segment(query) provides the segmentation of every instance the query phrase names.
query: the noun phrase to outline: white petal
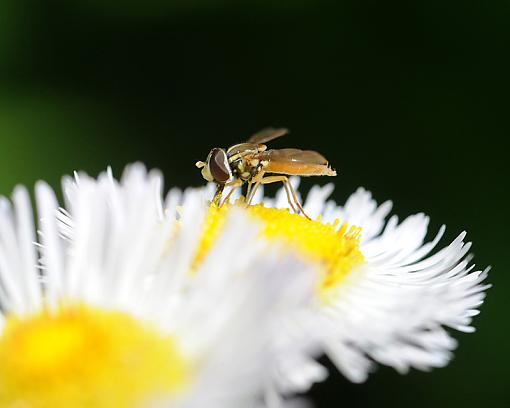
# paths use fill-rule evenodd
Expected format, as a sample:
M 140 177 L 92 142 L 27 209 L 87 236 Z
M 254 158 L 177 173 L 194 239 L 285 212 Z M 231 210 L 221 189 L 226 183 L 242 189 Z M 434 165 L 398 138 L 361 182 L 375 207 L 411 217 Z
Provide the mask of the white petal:
M 443 327 L 447 327 L 466 332 L 474 331 L 471 325 L 472 317 L 478 314 L 477 308 L 483 303 L 485 291 L 490 285 L 483 284 L 487 271 L 474 270 L 469 253 L 471 244 L 465 241 L 465 233 L 460 234 L 454 241 L 442 249 L 436 250 L 445 230 L 444 225 L 431 242 L 425 242 L 428 228 L 429 218 L 423 214 L 412 215 L 400 223 L 396 215 L 385 220 L 391 208 L 391 201 L 378 206 L 367 191 L 360 188 L 349 198 L 344 206 L 337 206 L 332 200 L 326 201 L 330 193 L 329 189 L 314 187 L 310 192 L 307 202 L 308 208 L 314 215 L 322 213 L 322 222 L 333 222 L 337 217 L 340 221 L 361 227 L 362 240 L 360 248 L 366 260 L 365 264 L 352 270 L 338 287 L 335 298 L 327 305 L 323 305 L 315 318 L 320 320 L 321 336 L 326 352 L 335 364 L 351 381 L 358 382 L 364 381 L 376 362 L 393 367 L 404 374 L 412 367 L 425 370 L 446 365 L 451 358 L 456 342 Z

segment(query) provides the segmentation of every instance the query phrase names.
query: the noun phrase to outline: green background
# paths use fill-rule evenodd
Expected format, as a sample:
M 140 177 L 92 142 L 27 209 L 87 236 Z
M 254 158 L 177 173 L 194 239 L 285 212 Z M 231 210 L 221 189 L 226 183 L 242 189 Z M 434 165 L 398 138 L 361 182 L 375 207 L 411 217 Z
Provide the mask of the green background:
M 447 239 L 453 239 L 461 230 L 467 230 L 480 268 L 493 265 L 490 281 L 494 285 L 475 323 L 479 331 L 472 335 L 455 335 L 461 342 L 454 360 L 447 368 L 404 376 L 382 367 L 363 385 L 352 385 L 337 374 L 310 392 L 318 407 L 342 406 L 447 407 L 510 406 L 508 341 L 509 327 L 508 189 L 509 81 L 510 4 L 506 1 L 438 0 L 398 1 L 346 0 L 333 2 L 311 1 L 189 1 L 152 0 L 136 1 L 96 0 L 82 1 L 2 0 L 0 4 L 0 193 L 8 195 L 17 182 L 32 186 L 36 179 L 45 179 L 57 187 L 61 176 L 79 168 L 95 174 L 111 164 L 117 176 L 125 164 L 137 160 L 163 170 L 168 186 L 202 185 L 203 181 L 193 163 L 205 157 L 210 147 L 232 145 L 264 125 L 288 126 L 293 134 L 271 146 L 311 148 L 324 153 L 339 172 L 334 197 L 341 203 L 359 185 L 369 188 L 380 202 L 391 198 L 400 217 L 422 211 L 430 215 L 432 233 L 443 223 L 448 224 Z M 331 180 L 316 179 L 303 181 L 305 191 L 313 184 Z

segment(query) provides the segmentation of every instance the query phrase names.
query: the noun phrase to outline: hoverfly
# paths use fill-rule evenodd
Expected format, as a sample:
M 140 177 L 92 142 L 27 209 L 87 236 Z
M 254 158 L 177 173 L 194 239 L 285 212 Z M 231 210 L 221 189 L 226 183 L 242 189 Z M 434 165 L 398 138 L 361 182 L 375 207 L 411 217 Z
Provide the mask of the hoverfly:
M 219 148 L 213 148 L 208 155 L 206 161 L 198 161 L 195 166 L 201 170 L 202 176 L 208 181 L 217 183 L 217 189 L 212 201 L 219 206 L 225 187 L 233 187 L 223 202 L 227 202 L 234 190 L 247 183 L 246 203 L 250 204 L 257 190 L 260 185 L 278 182 L 282 182 L 286 192 L 289 205 L 296 214 L 301 213 L 308 218 L 289 180 L 287 175 L 310 176 L 336 176 L 336 171 L 329 167 L 328 162 L 320 153 L 309 150 L 302 150 L 293 148 L 275 149 L 267 150 L 265 143 L 290 133 L 286 128 L 265 128 L 251 136 L 246 142 L 234 145 L 227 149 Z

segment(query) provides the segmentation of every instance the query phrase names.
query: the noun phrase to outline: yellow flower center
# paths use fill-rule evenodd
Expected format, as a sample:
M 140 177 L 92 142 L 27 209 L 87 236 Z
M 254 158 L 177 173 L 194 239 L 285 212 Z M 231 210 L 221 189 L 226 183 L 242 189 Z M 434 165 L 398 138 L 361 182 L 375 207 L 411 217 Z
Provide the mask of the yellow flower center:
M 156 329 L 141 323 L 123 312 L 102 310 L 81 305 L 70 307 L 63 307 L 54 312 L 44 310 L 32 316 L 20 317 L 12 315 L 7 317 L 0 339 L 0 406 L 12 408 L 59 408 L 67 407 L 86 408 L 136 407 L 180 391 L 186 385 L 188 378 L 188 365 L 173 339 L 160 333 Z
M 341 224 L 338 219 L 333 223 L 323 223 L 318 220 L 310 220 L 302 216 L 291 213 L 286 209 L 267 208 L 262 205 L 253 205 L 245 207 L 248 214 L 263 223 L 261 234 L 265 239 L 274 240 L 281 242 L 302 256 L 321 265 L 321 274 L 318 286 L 318 294 L 321 300 L 327 303 L 330 299 L 338 285 L 352 268 L 364 262 L 364 258 L 359 248 L 360 228 L 349 226 L 345 223 Z M 211 204 L 206 217 L 202 235 L 195 257 L 194 266 L 198 266 L 205 256 L 224 225 L 227 213 L 233 207 L 229 205 L 218 206 Z M 239 208 L 245 208 L 241 204 Z

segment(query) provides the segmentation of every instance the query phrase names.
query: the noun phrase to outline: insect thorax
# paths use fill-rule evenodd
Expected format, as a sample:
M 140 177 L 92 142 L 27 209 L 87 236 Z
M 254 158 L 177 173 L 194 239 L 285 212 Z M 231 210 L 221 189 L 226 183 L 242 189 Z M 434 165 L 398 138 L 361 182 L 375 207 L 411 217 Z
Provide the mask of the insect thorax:
M 230 147 L 227 151 L 229 163 L 233 173 L 237 178 L 243 181 L 249 181 L 262 170 L 262 166 L 259 160 L 253 157 L 260 152 L 265 150 L 266 146 L 261 144 L 257 145 L 249 143 L 242 143 Z
M 231 163 L 231 168 L 236 177 L 244 181 L 249 181 L 256 175 L 260 172 L 262 168 L 262 164 L 258 160 L 242 158 L 240 158 Z

